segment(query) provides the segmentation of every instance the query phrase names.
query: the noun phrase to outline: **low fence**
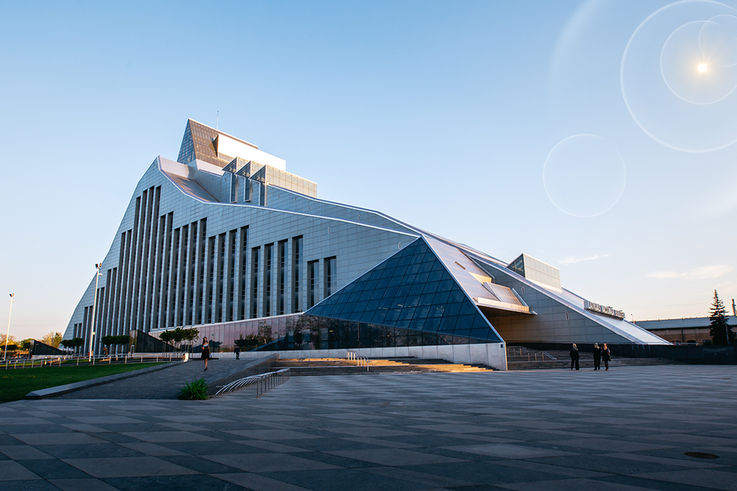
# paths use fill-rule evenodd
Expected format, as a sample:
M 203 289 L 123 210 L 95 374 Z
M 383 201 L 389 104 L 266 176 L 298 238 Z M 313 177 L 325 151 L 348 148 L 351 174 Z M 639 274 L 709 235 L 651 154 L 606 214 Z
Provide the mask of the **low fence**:
M 40 358 L 20 359 L 13 359 L 4 361 L 0 361 L 0 370 L 35 368 L 47 366 L 51 367 L 72 366 L 92 366 L 100 364 L 121 364 L 134 363 L 172 361 L 182 360 L 184 358 L 182 354 L 178 353 L 137 353 L 135 354 L 105 355 L 99 355 L 94 357 L 74 355 L 54 356 Z
M 613 356 L 628 358 L 662 358 L 685 363 L 702 364 L 737 364 L 737 346 L 702 346 L 680 345 L 648 345 L 626 344 L 607 344 Z M 508 344 L 508 350 L 518 346 L 523 346 L 530 349 L 550 351 L 561 350 L 569 350 L 572 345 L 557 343 L 515 343 L 512 345 Z M 579 352 L 593 352 L 593 345 L 578 343 Z

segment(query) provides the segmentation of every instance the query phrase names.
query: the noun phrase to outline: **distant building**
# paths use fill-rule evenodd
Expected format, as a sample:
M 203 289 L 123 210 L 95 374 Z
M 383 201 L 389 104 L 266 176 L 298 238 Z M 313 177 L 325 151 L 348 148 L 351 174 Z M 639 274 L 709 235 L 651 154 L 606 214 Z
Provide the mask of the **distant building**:
M 485 253 L 402 222 L 380 212 L 317 198 L 317 184 L 286 171 L 286 162 L 245 141 L 189 119 L 176 162 L 158 156 L 140 179 L 103 263 L 96 297 L 94 276 L 71 317 L 64 338 L 80 337 L 89 340 L 94 310 L 95 351 L 99 353 L 102 337 L 138 330 L 156 335 L 166 329 L 191 325 L 227 350 L 237 338 L 255 335 L 270 341 L 259 350 L 361 350 L 367 356 L 418 356 L 484 364 L 506 369 L 506 342 L 649 344 L 669 344 L 663 339 L 625 320 L 622 311 L 587 300 L 561 287 L 559 270 L 524 253 L 510 264 Z M 459 215 L 474 216 L 479 226 L 494 229 L 494 217 L 501 209 L 458 210 Z M 387 176 L 377 175 L 372 182 L 359 182 L 355 186 L 378 186 Z M 434 193 L 449 184 L 440 176 Z M 496 231 L 500 238 L 515 231 Z
M 637 321 L 637 325 L 675 344 L 702 344 L 706 341 L 711 342 L 710 325 L 710 321 L 709 317 L 694 317 L 692 318 L 680 318 Z M 727 316 L 727 322 L 733 332 L 737 332 L 737 316 Z

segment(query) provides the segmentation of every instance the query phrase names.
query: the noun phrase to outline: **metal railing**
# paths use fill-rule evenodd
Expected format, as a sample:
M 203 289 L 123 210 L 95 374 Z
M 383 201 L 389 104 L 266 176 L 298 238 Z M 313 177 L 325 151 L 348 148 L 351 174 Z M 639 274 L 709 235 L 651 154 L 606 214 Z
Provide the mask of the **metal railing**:
M 514 361 L 554 361 L 558 358 L 545 351 L 530 351 L 524 347 L 512 346 L 507 347 L 508 358 L 514 357 Z
M 358 366 L 365 366 L 367 371 L 369 371 L 370 363 L 368 357 L 363 357 L 354 352 L 350 351 L 346 353 L 346 359 L 349 361 L 353 361 Z
M 98 355 L 93 357 L 77 355 L 67 355 L 32 359 L 22 358 L 18 358 L 4 361 L 0 361 L 0 369 L 8 370 L 13 369 L 36 368 L 47 366 L 69 366 L 74 363 L 74 366 L 87 365 L 93 366 L 97 364 L 118 364 L 169 361 L 169 362 L 179 360 L 183 358 L 182 354 L 178 353 L 165 353 L 151 354 L 139 353 L 137 354 L 126 354 Z
M 219 388 L 215 395 L 216 396 L 220 395 L 251 386 L 255 386 L 256 393 L 256 397 L 259 398 L 268 391 L 279 386 L 289 380 L 290 372 L 290 368 L 285 368 L 276 371 L 244 377 L 233 381 Z

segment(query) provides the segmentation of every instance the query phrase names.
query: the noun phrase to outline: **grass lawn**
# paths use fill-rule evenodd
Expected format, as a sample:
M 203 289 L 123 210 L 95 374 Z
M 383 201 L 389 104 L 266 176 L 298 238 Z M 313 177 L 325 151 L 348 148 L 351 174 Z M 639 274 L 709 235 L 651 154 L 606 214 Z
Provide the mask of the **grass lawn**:
M 28 393 L 35 390 L 121 373 L 127 372 L 160 364 L 161 363 L 131 363 L 127 364 L 84 366 L 57 366 L 21 369 L 0 370 L 0 402 L 5 402 L 22 399 Z

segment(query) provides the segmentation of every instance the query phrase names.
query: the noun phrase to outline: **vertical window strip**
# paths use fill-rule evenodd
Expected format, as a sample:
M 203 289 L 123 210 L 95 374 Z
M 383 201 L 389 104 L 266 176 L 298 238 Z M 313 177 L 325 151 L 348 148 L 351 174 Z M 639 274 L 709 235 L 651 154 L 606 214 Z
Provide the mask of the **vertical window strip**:
M 226 234 L 223 233 L 218 236 L 217 243 L 218 241 L 217 270 L 216 299 L 216 307 L 215 316 L 216 322 L 222 322 L 223 318 L 223 297 L 224 281 L 225 251 L 225 242 Z
M 129 257 L 128 264 L 128 270 L 126 280 L 126 289 L 125 321 L 123 327 L 123 332 L 130 331 L 131 311 L 133 292 L 133 284 L 135 264 L 135 257 Z M 135 256 L 136 245 L 138 241 L 138 237 L 141 205 L 141 197 L 136 198 L 136 204 L 134 224 L 132 229 L 133 233 L 130 244 L 130 248 L 128 252 L 129 256 Z
M 229 232 L 229 243 L 227 279 L 226 313 L 225 321 L 233 321 L 234 305 L 236 301 L 235 290 L 235 271 L 236 247 L 237 243 L 236 241 L 238 230 L 234 229 Z
M 303 238 L 299 236 L 292 239 L 292 306 L 291 313 L 301 312 L 301 270 Z
M 181 227 L 180 239 L 179 272 L 177 294 L 177 300 L 175 326 L 183 326 L 184 322 L 184 315 L 185 296 L 187 280 L 187 264 L 188 250 L 189 228 L 188 224 Z
M 151 311 L 151 329 L 157 329 L 160 324 L 160 318 L 159 314 L 160 302 L 161 283 L 163 275 L 162 273 L 164 248 L 164 244 L 166 221 L 166 216 L 164 215 L 159 217 L 158 223 L 157 252 L 157 257 L 155 271 L 155 281 L 153 289 L 153 299 Z
M 314 260 L 309 262 L 308 263 L 308 308 L 313 307 L 317 302 L 317 296 L 316 298 L 317 291 L 318 277 L 317 279 L 319 260 Z
M 277 248 L 277 315 L 282 315 L 286 313 L 285 310 L 286 268 L 287 242 L 286 240 L 278 241 Z
M 133 286 L 133 299 L 131 313 L 131 320 L 130 329 L 138 329 L 138 324 L 139 304 L 142 276 L 141 272 L 144 249 L 148 205 L 149 197 L 148 190 L 144 190 L 142 194 L 141 213 L 139 224 L 136 258 Z
M 242 320 L 246 318 L 246 312 L 247 286 L 246 281 L 247 267 L 248 227 L 246 226 L 240 228 L 240 240 L 239 279 L 238 313 L 238 319 Z
M 272 284 L 272 271 L 273 249 L 273 243 L 264 246 L 264 278 L 263 282 L 264 286 L 263 291 L 263 309 L 262 316 L 267 317 L 271 316 Z
M 208 238 L 208 246 L 207 255 L 208 259 L 207 264 L 207 286 L 205 298 L 205 323 L 212 323 L 214 304 L 213 298 L 215 251 L 215 236 L 213 236 Z
M 193 325 L 193 311 L 195 296 L 196 275 L 197 257 L 198 227 L 198 222 L 196 221 L 190 224 L 189 254 L 188 265 L 188 276 L 186 296 L 186 310 L 185 315 L 186 319 L 184 322 L 188 325 Z
M 335 291 L 336 271 L 336 257 L 330 257 L 324 259 L 324 266 L 325 270 L 324 277 L 324 299 L 331 295 Z
M 119 252 L 118 271 L 116 275 L 115 301 L 112 324 L 112 334 L 118 334 L 118 322 L 120 310 L 121 298 L 121 280 L 124 264 L 125 240 L 126 232 L 122 232 L 119 244 Z
M 202 315 L 203 303 L 203 295 L 205 276 L 206 228 L 207 219 L 201 219 L 199 227 L 199 233 L 200 237 L 198 243 L 198 267 L 197 278 L 198 276 L 196 299 L 196 305 L 195 324 L 205 323 Z
M 176 326 L 175 320 L 176 308 L 176 300 L 179 263 L 179 250 L 181 229 L 177 227 L 174 231 L 174 235 L 172 249 L 170 274 L 171 276 L 171 281 L 168 311 L 169 309 L 169 314 L 168 327 L 172 327 Z
M 161 306 L 159 315 L 160 319 L 160 327 L 164 328 L 168 327 L 169 296 L 170 282 L 170 272 L 171 252 L 173 236 L 172 230 L 173 224 L 173 212 L 169 212 L 166 217 L 166 226 L 165 247 L 163 273 L 160 296 L 160 302 Z
M 253 247 L 251 254 L 251 294 L 250 298 L 251 300 L 250 317 L 254 318 L 258 317 L 258 308 L 259 290 L 258 286 L 259 280 L 259 261 L 260 247 Z
M 154 312 L 153 307 L 155 293 L 154 286 L 154 282 L 157 276 L 157 271 L 159 244 L 159 214 L 160 194 L 161 186 L 154 188 L 154 203 L 152 208 L 149 255 L 149 265 L 147 275 L 146 302 L 145 304 L 146 308 L 144 313 L 145 317 L 145 332 L 149 332 L 153 323 Z

